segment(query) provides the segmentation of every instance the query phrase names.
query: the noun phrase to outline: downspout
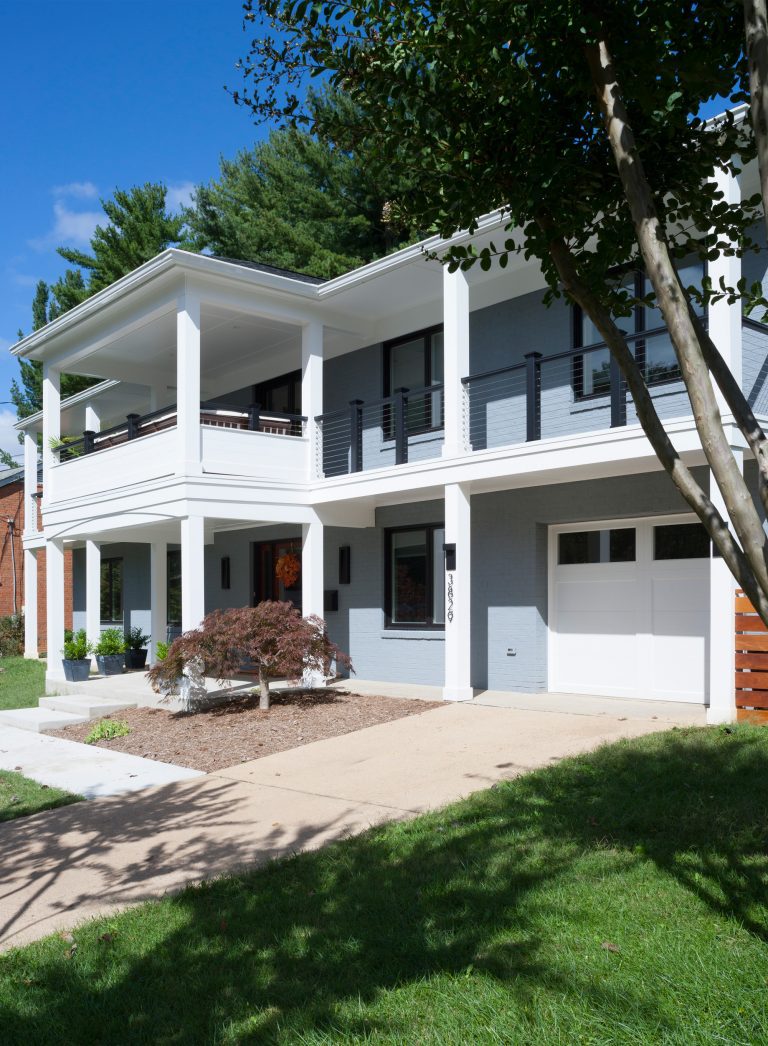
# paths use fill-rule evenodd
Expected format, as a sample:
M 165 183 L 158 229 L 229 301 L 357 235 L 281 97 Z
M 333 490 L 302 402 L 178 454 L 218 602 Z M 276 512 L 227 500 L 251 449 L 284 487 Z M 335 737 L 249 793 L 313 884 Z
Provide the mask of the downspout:
M 18 616 L 17 585 L 15 548 L 14 544 L 15 528 L 15 523 L 13 518 L 7 516 L 6 521 L 8 529 L 11 555 L 12 577 L 13 607 L 13 615 Z

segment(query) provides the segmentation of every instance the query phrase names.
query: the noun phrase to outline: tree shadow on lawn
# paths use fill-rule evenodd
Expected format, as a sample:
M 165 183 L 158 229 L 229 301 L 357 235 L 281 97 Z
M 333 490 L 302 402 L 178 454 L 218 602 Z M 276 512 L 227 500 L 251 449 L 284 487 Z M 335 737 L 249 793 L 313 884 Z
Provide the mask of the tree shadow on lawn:
M 386 826 L 320 851 L 270 865 L 243 878 L 213 882 L 123 918 L 113 944 L 100 943 L 104 923 L 77 930 L 77 958 L 63 960 L 61 941 L 41 945 L 37 963 L 20 955 L 13 960 L 15 999 L 0 1012 L 5 1042 L 257 1042 L 326 1034 L 332 1040 L 383 1035 L 414 1041 L 409 1013 L 390 1008 L 388 1016 L 362 1016 L 360 1010 L 390 989 L 441 976 L 476 976 L 503 987 L 510 1004 L 522 1007 L 544 989 L 557 999 L 576 1000 L 600 1021 L 649 1021 L 659 1042 L 685 1030 L 686 1013 L 666 1010 L 637 972 L 618 983 L 593 975 L 589 966 L 558 963 L 544 937 L 552 915 L 566 919 L 576 937 L 595 933 L 583 894 L 573 893 L 573 881 L 589 875 L 589 859 L 613 855 L 600 869 L 604 880 L 651 864 L 719 915 L 733 918 L 765 941 L 768 937 L 766 886 L 768 835 L 768 734 L 756 731 L 688 730 L 620 743 L 508 783 L 412 823 Z M 614 960 L 597 946 L 593 965 Z M 647 918 L 655 919 L 654 896 L 649 896 Z M 601 885 L 586 883 L 593 902 Z M 637 1041 L 630 1035 L 604 1041 Z

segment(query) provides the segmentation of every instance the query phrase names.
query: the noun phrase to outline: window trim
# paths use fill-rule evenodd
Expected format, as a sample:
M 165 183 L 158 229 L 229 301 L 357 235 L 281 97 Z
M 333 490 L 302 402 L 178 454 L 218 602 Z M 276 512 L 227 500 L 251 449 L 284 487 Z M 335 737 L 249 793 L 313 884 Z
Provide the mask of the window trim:
M 422 530 L 427 532 L 427 548 L 434 548 L 434 532 L 445 528 L 444 521 L 434 523 L 423 523 L 385 528 L 384 533 L 384 626 L 386 630 L 405 631 L 445 631 L 445 622 L 435 622 L 430 619 L 426 622 L 392 622 L 392 539 L 394 534 Z M 427 554 L 427 603 L 434 608 L 435 582 L 434 556 Z
M 392 350 L 403 344 L 423 338 L 424 374 L 423 388 L 428 389 L 433 385 L 432 348 L 432 338 L 435 334 L 444 332 L 444 324 L 436 324 L 383 342 L 383 352 L 382 356 L 383 370 L 382 387 L 384 400 L 394 395 L 396 390 L 391 388 L 391 366 Z M 428 433 L 443 431 L 444 425 L 439 422 L 435 425 L 432 416 L 432 399 L 428 395 L 424 414 L 429 417 L 429 424 L 407 430 L 407 437 Z M 385 404 L 383 422 L 384 436 L 385 440 L 394 440 L 394 428 L 393 413 L 390 406 Z

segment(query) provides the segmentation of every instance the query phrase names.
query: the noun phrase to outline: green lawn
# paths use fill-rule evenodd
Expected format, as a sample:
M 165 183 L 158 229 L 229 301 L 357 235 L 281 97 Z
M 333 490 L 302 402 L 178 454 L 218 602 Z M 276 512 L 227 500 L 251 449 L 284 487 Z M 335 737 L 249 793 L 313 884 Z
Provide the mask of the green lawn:
M 39 698 L 45 695 L 45 662 L 25 659 L 21 657 L 11 657 L 9 658 L 0 658 L 0 710 L 36 706 Z
M 48 809 L 70 804 L 83 798 L 49 786 L 39 784 L 16 772 L 0 770 L 0 823 Z
M 756 1044 L 768 1043 L 768 730 L 745 728 L 677 731 L 615 745 L 507 783 L 433 815 L 382 828 L 319 851 L 274 864 L 241 878 L 228 878 L 75 930 L 73 943 L 58 936 L 0 958 L 0 1025 L 3 1044 L 345 1043 L 454 1044 Z

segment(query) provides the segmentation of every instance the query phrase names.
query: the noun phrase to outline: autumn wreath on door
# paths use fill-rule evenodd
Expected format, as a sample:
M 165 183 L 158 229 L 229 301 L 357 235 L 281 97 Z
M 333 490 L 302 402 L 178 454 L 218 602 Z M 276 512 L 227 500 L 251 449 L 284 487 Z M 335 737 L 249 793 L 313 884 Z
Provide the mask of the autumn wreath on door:
M 283 584 L 286 589 L 290 589 L 295 586 L 300 574 L 301 568 L 300 558 L 293 551 L 289 551 L 280 556 L 275 563 L 275 574 L 278 580 Z

